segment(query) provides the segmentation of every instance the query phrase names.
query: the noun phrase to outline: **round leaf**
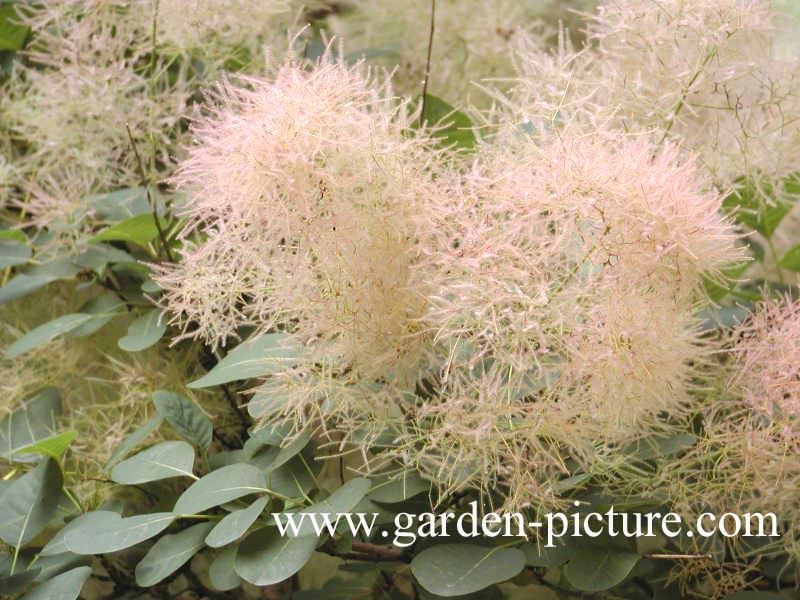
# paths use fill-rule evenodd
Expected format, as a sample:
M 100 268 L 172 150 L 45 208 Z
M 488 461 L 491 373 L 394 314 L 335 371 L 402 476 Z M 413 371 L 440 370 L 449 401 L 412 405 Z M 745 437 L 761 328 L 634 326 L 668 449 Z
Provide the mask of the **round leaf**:
M 189 388 L 202 388 L 274 373 L 278 372 L 294 363 L 296 356 L 296 350 L 289 344 L 289 337 L 284 334 L 266 334 L 254 339 L 243 342 L 233 350 L 203 377 L 188 384 Z
M 186 476 L 193 477 L 194 450 L 188 443 L 181 441 L 167 441 L 155 445 L 117 464 L 112 470 L 111 477 L 115 482 L 123 484 L 137 484 L 180 476 Z
M 296 537 L 282 537 L 276 527 L 266 527 L 251 533 L 239 546 L 234 565 L 236 573 L 243 579 L 257 586 L 265 586 L 278 583 L 292 576 L 304 566 L 314 552 L 318 540 L 316 535 Z
M 118 344 L 119 348 L 131 352 L 136 352 L 141 351 L 151 346 L 160 340 L 167 328 L 166 321 L 160 320 L 160 312 L 157 308 L 147 312 L 132 322 L 127 331 L 127 335 L 119 339 Z
M 206 544 L 211 547 L 220 547 L 230 543 L 240 538 L 262 513 L 270 498 L 266 496 L 258 499 L 245 509 L 237 510 L 230 513 L 217 523 L 215 527 L 211 530 L 206 539 Z
M 74 600 L 78 598 L 85 582 L 91 574 L 91 568 L 87 566 L 81 566 L 63 573 L 37 586 L 19 599 L 22 600 Z
M 238 546 L 229 546 L 220 552 L 210 566 L 208 574 L 212 584 L 215 589 L 221 591 L 228 591 L 237 588 L 241 583 L 241 579 L 236 573 L 234 569 L 235 558 L 238 550 Z
M 190 400 L 179 395 L 164 390 L 160 390 L 153 393 L 153 401 L 159 414 L 161 414 L 179 434 L 202 449 L 208 449 L 211 443 L 213 435 L 213 429 L 210 419 Z
M 172 513 L 156 513 L 123 518 L 117 513 L 109 511 L 94 511 L 82 515 L 69 524 L 69 529 L 64 536 L 64 544 L 67 549 L 77 554 L 101 554 L 115 552 L 132 546 L 153 537 L 168 527 L 177 517 Z
M 461 596 L 481 590 L 493 584 L 505 581 L 514 577 L 521 572 L 525 565 L 525 556 L 520 550 L 512 548 L 490 548 L 476 545 L 462 544 L 444 544 L 427 548 L 415 556 L 411 563 L 411 571 L 423 587 L 430 592 L 445 597 Z
M 0 539 L 13 547 L 20 547 L 26 544 L 42 531 L 56 514 L 63 483 L 62 475 L 59 465 L 51 459 L 45 459 L 33 470 L 14 480 L 0 492 Z
M 253 465 L 242 463 L 237 463 L 214 470 L 191 485 L 178 499 L 174 508 L 174 512 L 181 515 L 198 514 L 208 509 L 250 494 L 267 491 L 265 478 L 263 472 Z
M 143 587 L 153 586 L 169 576 L 187 562 L 193 555 L 204 547 L 204 539 L 214 525 L 213 523 L 199 523 L 174 535 L 165 535 L 154 544 L 135 568 L 135 575 L 137 584 Z

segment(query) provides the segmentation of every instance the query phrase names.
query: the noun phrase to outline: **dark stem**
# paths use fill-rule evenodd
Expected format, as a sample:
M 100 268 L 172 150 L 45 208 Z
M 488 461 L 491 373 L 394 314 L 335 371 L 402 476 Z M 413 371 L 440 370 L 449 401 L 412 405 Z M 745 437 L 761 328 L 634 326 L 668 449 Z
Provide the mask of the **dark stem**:
M 151 194 L 148 179 L 145 173 L 144 167 L 129 125 L 126 122 L 126 128 L 129 140 L 136 159 L 142 184 L 145 189 L 148 202 L 150 206 L 160 241 L 164 252 L 167 258 L 171 262 L 175 262 L 174 258 L 167 242 L 166 237 L 160 222 L 156 205 Z
M 422 93 L 421 110 L 419 118 L 419 126 L 421 129 L 424 125 L 425 119 L 424 120 L 426 105 L 427 91 L 430 74 L 432 51 L 435 27 L 436 0 L 431 0 L 431 9 L 429 33 L 425 71 L 424 75 Z

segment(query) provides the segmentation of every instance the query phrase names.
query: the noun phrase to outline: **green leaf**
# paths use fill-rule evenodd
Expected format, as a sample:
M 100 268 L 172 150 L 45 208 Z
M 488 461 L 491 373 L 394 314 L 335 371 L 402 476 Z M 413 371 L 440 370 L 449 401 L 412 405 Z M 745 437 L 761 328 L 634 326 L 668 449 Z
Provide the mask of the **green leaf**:
M 465 595 L 481 590 L 495 583 L 502 582 L 512 578 L 519 574 L 525 566 L 525 556 L 522 551 L 514 548 L 490 548 L 469 544 L 444 544 L 427 548 L 415 556 L 411 563 L 411 571 L 422 586 L 427 590 L 440 596 L 449 597 Z
M 778 263 L 778 267 L 792 270 L 790 271 L 800 272 L 800 244 L 792 248 L 782 257 Z
M 212 471 L 194 483 L 180 495 L 174 507 L 174 512 L 183 515 L 197 514 L 215 506 L 234 500 L 247 495 L 267 491 L 265 477 L 261 470 L 251 464 L 238 463 Z
M 706 292 L 713 302 L 718 302 L 726 296 L 735 288 L 738 278 L 742 276 L 752 263 L 749 261 L 745 261 L 720 270 L 725 282 L 714 281 L 704 277 L 704 284 Z
M 289 336 L 282 334 L 264 334 L 255 339 L 245 341 L 234 349 L 203 377 L 188 384 L 189 388 L 202 388 L 276 373 L 293 364 L 297 358 L 296 350 L 291 343 Z
M 21 547 L 28 543 L 42 531 L 56 514 L 63 481 L 59 465 L 54 460 L 44 459 L 36 468 L 15 480 L 0 492 L 0 539 L 13 547 Z
M 330 513 L 330 514 L 351 512 L 354 507 L 365 497 L 371 486 L 370 480 L 363 478 L 355 478 L 348 481 L 333 492 L 330 496 L 323 500 L 315 503 L 298 513 Z M 310 519 L 304 519 L 298 530 L 298 536 L 312 535 L 316 533 Z
M 92 320 L 94 316 L 81 313 L 76 313 L 63 316 L 43 324 L 33 329 L 10 345 L 7 349 L 4 358 L 7 360 L 11 360 L 25 353 L 58 337 L 76 329 Z
M 288 403 L 288 394 L 274 380 L 268 379 L 257 389 L 247 405 L 248 414 L 255 419 L 265 418 L 280 412 Z
M 239 539 L 256 520 L 261 514 L 265 508 L 269 500 L 269 496 L 264 496 L 253 502 L 249 507 L 231 512 L 220 521 L 216 525 L 206 538 L 206 544 L 211 547 L 221 547 Z
M 596 592 L 610 589 L 624 580 L 630 573 L 639 561 L 639 555 L 632 552 L 623 551 L 613 548 L 587 547 L 575 549 L 564 570 L 564 574 L 569 582 L 578 590 L 589 592 Z
M 742 323 L 748 316 L 751 312 L 751 308 L 747 306 L 737 305 L 725 306 L 718 308 L 711 308 L 700 311 L 697 316 L 702 320 L 699 326 L 700 332 L 704 333 L 718 329 L 731 329 L 736 327 Z
M 146 213 L 129 218 L 108 228 L 89 239 L 88 243 L 94 243 L 106 241 L 118 241 L 131 242 L 144 247 L 158 235 L 158 229 L 154 218 L 152 214 Z
M 406 470 L 401 473 L 384 479 L 376 484 L 369 494 L 369 498 L 374 501 L 385 503 L 395 503 L 402 502 L 425 491 L 429 491 L 431 487 L 430 482 L 422 478 L 416 470 Z
M 132 322 L 127 331 L 127 335 L 119 339 L 118 344 L 119 348 L 131 352 L 138 352 L 150 347 L 160 340 L 167 328 L 166 321 L 160 319 L 161 310 L 156 309 L 152 309 L 141 316 Z
M 146 189 L 142 187 L 132 187 L 105 193 L 93 195 L 86 198 L 86 205 L 91 206 L 99 219 L 115 222 L 150 213 L 152 212 L 147 197 Z
M 316 535 L 296 537 L 282 537 L 276 527 L 266 527 L 253 532 L 239 545 L 234 564 L 235 572 L 243 579 L 257 586 L 266 586 L 281 582 L 298 572 L 310 559 L 318 542 Z
M 4 304 L 29 294 L 54 281 L 62 278 L 56 275 L 19 273 L 10 279 L 4 286 L 0 287 L 0 304 Z
M 211 420 L 190 400 L 177 394 L 163 390 L 153 392 L 152 398 L 157 410 L 179 434 L 202 449 L 206 451 L 212 442 L 213 432 Z
M 311 429 L 306 429 L 295 436 L 289 444 L 284 447 L 274 446 L 264 453 L 259 462 L 259 466 L 269 471 L 275 470 L 288 462 L 297 455 L 301 453 L 311 439 Z M 248 446 L 246 442 L 244 449 L 246 458 L 252 458 L 255 453 L 248 452 Z
M 182 441 L 166 441 L 155 445 L 121 462 L 114 467 L 111 473 L 111 479 L 118 483 L 131 485 L 138 484 L 180 476 L 186 476 L 193 477 L 194 451 L 190 445 Z
M 160 414 L 156 414 L 135 431 L 125 438 L 113 452 L 105 468 L 110 468 L 115 464 L 121 460 L 155 431 L 163 423 L 163 418 Z
M 138 265 L 137 260 L 132 256 L 124 251 L 107 244 L 99 243 L 89 247 L 74 258 L 74 262 L 81 267 L 90 269 L 101 276 L 108 265 L 117 263 Z
M 773 187 L 767 180 L 758 181 L 753 178 L 740 177 L 736 182 L 739 187 L 725 198 L 722 203 L 723 210 L 728 213 L 732 213 L 736 221 L 758 232 L 768 239 L 770 239 L 778 226 L 791 209 L 792 204 L 777 196 Z
M 84 584 L 91 574 L 92 569 L 87 566 L 81 566 L 63 573 L 39 585 L 20 598 L 20 600 L 76 600 L 79 596 Z
M 26 26 L 21 24 L 15 8 L 17 2 L 5 2 L 0 4 L 0 50 L 7 51 L 17 51 L 23 49 L 30 29 Z
M 204 539 L 214 525 L 213 523 L 199 523 L 180 532 L 172 535 L 165 535 L 154 544 L 135 568 L 135 576 L 137 584 L 142 587 L 152 586 L 160 582 L 185 564 L 196 553 L 204 547 Z
M 23 231 L 16 229 L 0 229 L 0 240 L 9 240 L 18 242 L 22 244 L 27 244 L 28 240 L 26 236 Z
M 0 268 L 4 268 L 24 264 L 28 262 L 32 255 L 30 247 L 22 243 L 12 240 L 8 240 L 0 239 Z
M 67 431 L 51 437 L 39 440 L 29 445 L 14 451 L 15 454 L 30 453 L 37 453 L 54 459 L 58 461 L 71 443 L 75 440 L 78 434 L 77 431 Z
M 69 332 L 68 336 L 76 338 L 89 336 L 96 332 L 116 316 L 126 313 L 125 303 L 116 296 L 112 294 L 103 294 L 89 301 L 81 307 L 79 313 L 92 315 L 94 318 L 86 323 Z
M 211 583 L 216 590 L 221 591 L 229 591 L 238 587 L 241 583 L 241 579 L 236 573 L 234 569 L 235 558 L 238 551 L 238 546 L 229 546 L 220 552 L 211 564 L 208 573 Z
M 21 462 L 30 462 L 34 460 L 38 460 L 38 456 L 24 456 L 17 454 L 20 449 L 27 447 L 52 436 L 57 427 L 56 420 L 62 413 L 61 397 L 57 389 L 52 387 L 46 387 L 35 392 L 24 400 L 22 406 L 5 417 L 0 423 L 0 456 Z
M 671 436 L 663 436 L 653 435 L 643 438 L 632 443 L 623 449 L 623 453 L 632 454 L 639 460 L 648 460 L 675 455 L 691 448 L 697 443 L 697 438 L 694 434 L 684 433 Z
M 439 97 L 429 94 L 425 96 L 423 121 L 436 128 L 432 133 L 432 137 L 439 139 L 443 146 L 452 147 L 457 150 L 469 151 L 473 149 L 477 142 L 473 129 L 474 125 L 466 114 L 457 110 L 451 105 Z
M 111 553 L 131 547 L 155 536 L 168 527 L 175 520 L 176 515 L 172 513 L 155 513 L 124 518 L 116 512 L 106 511 L 94 511 L 83 514 L 69 524 L 69 529 L 64 536 L 64 544 L 69 551 L 82 555 Z

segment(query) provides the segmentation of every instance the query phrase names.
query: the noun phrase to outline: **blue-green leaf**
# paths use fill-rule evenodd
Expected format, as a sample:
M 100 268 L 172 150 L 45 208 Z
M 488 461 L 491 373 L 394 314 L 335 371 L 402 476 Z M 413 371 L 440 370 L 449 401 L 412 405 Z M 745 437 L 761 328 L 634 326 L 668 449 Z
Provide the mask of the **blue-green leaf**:
M 111 473 L 112 480 L 118 483 L 131 485 L 138 484 L 180 476 L 186 476 L 193 477 L 194 451 L 190 445 L 181 441 L 166 441 L 155 445 L 117 464 L 113 469 Z
M 180 495 L 174 507 L 174 512 L 183 515 L 197 514 L 215 506 L 252 494 L 267 491 L 265 477 L 262 471 L 253 465 L 241 463 L 237 463 L 212 471 L 194 483 Z
M 231 512 L 215 525 L 206 538 L 206 544 L 211 547 L 220 547 L 235 541 L 244 535 L 247 530 L 256 520 L 261 514 L 265 508 L 269 500 L 269 496 L 264 496 L 254 501 L 249 507 Z
M 60 574 L 45 582 L 40 584 L 25 594 L 20 600 L 76 600 L 79 596 L 84 584 L 91 574 L 91 568 L 87 566 L 81 566 Z
M 189 388 L 202 388 L 260 376 L 264 376 L 278 372 L 293 364 L 296 360 L 297 352 L 289 337 L 284 334 L 264 334 L 255 339 L 245 341 L 234 349 L 203 377 L 188 384 Z
M 138 586 L 149 587 L 155 585 L 173 573 L 188 561 L 195 554 L 204 547 L 204 539 L 214 525 L 213 523 L 199 523 L 180 532 L 172 535 L 165 535 L 154 544 L 135 568 L 135 576 Z
M 28 262 L 32 255 L 30 247 L 17 241 L 0 239 L 0 268 L 22 265 Z
M 127 335 L 119 339 L 118 344 L 119 348 L 131 352 L 138 352 L 150 347 L 161 339 L 167 328 L 166 321 L 160 319 L 161 311 L 153 308 L 132 322 L 128 328 Z
M 182 396 L 164 390 L 160 390 L 153 393 L 153 401 L 159 414 L 163 416 L 179 434 L 203 450 L 207 450 L 212 441 L 213 430 L 211 421 L 197 406 L 194 402 Z
M 111 553 L 133 546 L 153 537 L 168 527 L 175 520 L 176 515 L 172 513 L 157 513 L 140 515 L 124 518 L 116 512 L 106 511 L 94 511 L 83 514 L 70 523 L 63 539 L 65 547 L 76 554 L 89 555 Z
M 15 480 L 0 492 L 0 539 L 11 546 L 20 547 L 28 543 L 42 531 L 56 514 L 63 482 L 59 465 L 51 459 L 45 459 L 36 468 Z
M 52 387 L 47 387 L 39 390 L 26 398 L 21 406 L 3 419 L 0 423 L 0 456 L 19 462 L 30 462 L 38 459 L 37 455 L 20 455 L 19 450 L 51 437 L 57 429 L 56 419 L 62 414 L 62 406 L 61 397 L 57 389 Z
M 483 589 L 493 584 L 511 579 L 521 572 L 525 565 L 525 556 L 520 550 L 513 548 L 491 548 L 470 544 L 442 544 L 425 549 L 415 556 L 411 563 L 411 571 L 423 587 L 430 592 L 445 597 L 463 596 Z

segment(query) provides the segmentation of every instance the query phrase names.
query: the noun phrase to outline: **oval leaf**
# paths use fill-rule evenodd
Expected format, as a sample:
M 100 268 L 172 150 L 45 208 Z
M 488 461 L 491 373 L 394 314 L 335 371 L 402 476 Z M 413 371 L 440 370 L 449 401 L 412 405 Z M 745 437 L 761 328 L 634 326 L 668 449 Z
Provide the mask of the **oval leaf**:
M 11 546 L 20 547 L 28 543 L 42 531 L 56 514 L 63 483 L 60 467 L 54 460 L 46 459 L 33 470 L 14 480 L 0 492 L 0 538 Z
M 194 449 L 184 441 L 167 441 L 155 445 L 117 464 L 112 470 L 111 477 L 115 482 L 123 484 L 137 484 L 160 480 L 178 476 L 185 476 L 194 477 L 192 471 L 194 463 Z
M 779 267 L 791 270 L 796 272 L 800 272 L 800 244 L 792 248 L 782 257 L 778 263 Z
M 159 309 L 154 309 L 149 311 L 132 322 L 127 331 L 127 335 L 119 339 L 118 344 L 119 348 L 131 352 L 136 352 L 144 350 L 159 341 L 166 331 L 166 322 L 161 322 Z
M 113 452 L 105 468 L 109 468 L 121 460 L 142 442 L 159 427 L 163 420 L 163 418 L 159 413 L 152 417 L 140 427 L 124 439 L 122 441 Z
M 267 491 L 265 477 L 261 470 L 251 464 L 237 463 L 213 471 L 191 485 L 178 499 L 173 511 L 182 515 L 198 514 L 208 509 L 250 494 Z
M 204 547 L 204 539 L 214 525 L 213 523 L 200 523 L 173 535 L 165 535 L 154 544 L 135 568 L 135 577 L 138 585 L 144 587 L 152 586 L 158 583 L 173 573 L 188 561 L 196 553 Z
M 180 435 L 204 450 L 208 449 L 212 441 L 213 431 L 210 419 L 190 400 L 177 394 L 162 390 L 153 393 L 153 401 L 159 414 L 161 414 Z
M 238 550 L 238 546 L 229 546 L 220 552 L 210 566 L 208 574 L 212 585 L 216 590 L 223 591 L 229 591 L 238 587 L 241 583 L 241 579 L 236 573 L 234 569 L 235 558 Z
M 236 573 L 243 579 L 257 586 L 266 586 L 281 582 L 295 574 L 308 562 L 316 547 L 318 540 L 316 535 L 296 537 L 282 537 L 276 527 L 266 527 L 251 533 L 239 546 L 234 565 Z
M 32 255 L 30 247 L 15 240 L 0 239 L 0 268 L 4 268 L 24 264 L 28 262 Z
M 525 556 L 520 550 L 513 548 L 490 548 L 476 545 L 462 544 L 444 544 L 427 548 L 415 556 L 411 563 L 411 571 L 422 586 L 431 593 L 446 597 L 466 595 L 483 589 L 493 584 L 511 579 L 521 572 L 525 565 Z
M 328 513 L 333 514 L 350 512 L 365 497 L 371 486 L 370 480 L 363 478 L 353 478 L 335 490 L 328 498 L 315 503 L 298 513 Z M 304 519 L 297 531 L 298 536 L 314 535 L 316 533 L 311 519 Z
M 118 513 L 109 511 L 94 511 L 81 515 L 69 524 L 69 530 L 64 534 L 63 542 L 67 549 L 77 554 L 102 554 L 114 552 L 133 546 L 153 537 L 168 527 L 175 520 L 176 515 L 172 513 L 156 513 L 123 518 Z
M 20 598 L 20 600 L 74 600 L 78 598 L 85 582 L 91 574 L 91 568 L 87 566 L 83 566 L 65 572 L 39 585 Z
M 28 462 L 39 459 L 37 455 L 21 455 L 20 449 L 31 446 L 37 442 L 51 437 L 56 429 L 56 420 L 62 413 L 61 397 L 59 391 L 53 387 L 46 387 L 37 391 L 23 401 L 22 406 L 4 418 L 0 423 L 0 456 L 21 462 Z
M 148 213 L 129 218 L 108 228 L 89 239 L 88 243 L 94 243 L 106 241 L 120 241 L 131 242 L 144 246 L 158 235 L 158 230 L 153 215 Z
M 296 359 L 296 351 L 290 343 L 290 337 L 284 334 L 264 334 L 253 340 L 247 340 L 235 348 L 203 377 L 188 384 L 189 388 L 203 388 L 239 380 L 276 373 L 293 364 Z
M 14 451 L 15 454 L 35 453 L 53 458 L 55 460 L 59 460 L 67 448 L 78 435 L 77 431 L 67 431 L 60 434 L 39 440 L 32 444 Z
M 574 551 L 564 570 L 567 580 L 576 588 L 582 591 L 595 592 L 610 589 L 624 580 L 636 565 L 640 558 L 638 554 L 611 548 L 579 548 Z
M 93 315 L 81 313 L 75 313 L 63 316 L 43 324 L 33 329 L 10 345 L 5 354 L 5 359 L 10 360 L 18 356 L 52 340 L 59 336 L 70 332 L 85 324 L 95 318 Z
M 230 543 L 240 538 L 262 513 L 270 498 L 266 496 L 255 500 L 249 507 L 231 512 L 215 525 L 206 538 L 206 544 L 211 547 L 220 547 Z

